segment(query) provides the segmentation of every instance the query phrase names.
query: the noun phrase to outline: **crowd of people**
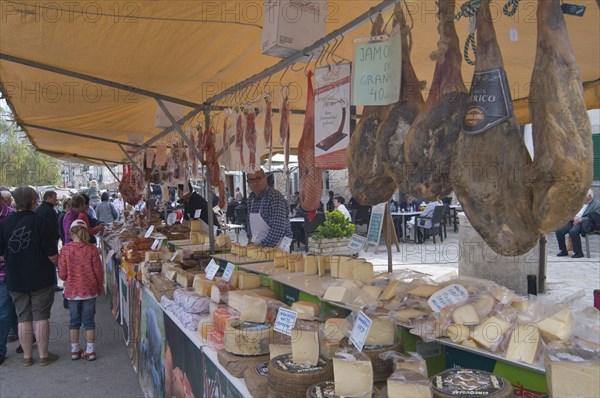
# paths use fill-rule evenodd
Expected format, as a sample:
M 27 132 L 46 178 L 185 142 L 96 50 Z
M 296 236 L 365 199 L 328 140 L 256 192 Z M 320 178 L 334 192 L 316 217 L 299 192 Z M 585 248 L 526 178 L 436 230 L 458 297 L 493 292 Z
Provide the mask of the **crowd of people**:
M 10 191 L 0 186 L 0 365 L 4 362 L 7 355 L 7 341 L 19 338 L 20 344 L 17 353 L 23 353 L 22 366 L 34 365 L 33 346 L 36 342 L 40 365 L 45 366 L 55 362 L 60 356 L 49 351 L 49 321 L 56 291 L 63 290 L 58 284 L 57 274 L 64 281 L 64 306 L 69 312 L 70 355 L 73 360 L 83 358 L 89 361 L 96 359 L 95 344 L 95 312 L 96 298 L 103 292 L 104 272 L 93 236 L 104 229 L 104 223 L 111 222 L 119 218 L 118 204 L 110 203 L 108 193 L 102 194 L 95 210 L 90 204 L 90 197 L 86 194 L 79 194 L 65 200 L 59 205 L 56 191 L 49 190 L 44 192 L 41 199 L 35 189 L 25 186 Z M 85 350 L 79 347 L 81 325 L 85 330 Z

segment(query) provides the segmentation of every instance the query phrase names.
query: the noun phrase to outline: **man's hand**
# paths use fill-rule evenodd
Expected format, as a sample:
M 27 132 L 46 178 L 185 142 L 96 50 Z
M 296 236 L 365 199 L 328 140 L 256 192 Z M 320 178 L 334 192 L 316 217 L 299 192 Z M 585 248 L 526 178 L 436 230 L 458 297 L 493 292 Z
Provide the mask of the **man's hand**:
M 580 224 L 582 222 L 582 218 L 575 216 L 573 220 L 573 224 L 576 225 Z

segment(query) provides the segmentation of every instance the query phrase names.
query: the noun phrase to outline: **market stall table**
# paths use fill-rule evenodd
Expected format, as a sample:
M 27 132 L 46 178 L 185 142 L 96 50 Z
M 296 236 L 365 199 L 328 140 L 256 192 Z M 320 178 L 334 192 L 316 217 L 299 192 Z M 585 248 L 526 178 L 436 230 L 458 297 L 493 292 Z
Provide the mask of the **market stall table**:
M 454 229 L 454 233 L 458 231 L 458 213 L 463 211 L 462 206 L 460 205 L 450 205 L 449 208 L 452 212 L 452 216 L 451 217 Z

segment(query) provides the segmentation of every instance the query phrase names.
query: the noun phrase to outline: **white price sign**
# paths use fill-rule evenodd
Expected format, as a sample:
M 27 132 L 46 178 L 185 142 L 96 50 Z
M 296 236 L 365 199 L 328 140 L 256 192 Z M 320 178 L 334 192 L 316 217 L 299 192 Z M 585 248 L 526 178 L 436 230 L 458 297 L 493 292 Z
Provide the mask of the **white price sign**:
M 280 308 L 278 312 L 274 326 L 274 330 L 281 333 L 286 335 L 291 336 L 291 332 L 296 322 L 298 314 L 297 312 L 282 308 Z
M 287 252 L 289 252 L 291 246 L 292 240 L 292 238 L 287 237 L 283 237 L 279 245 L 279 248 L 284 251 Z
M 372 321 L 364 312 L 360 311 L 356 319 L 350 336 L 350 340 L 359 351 L 362 351 L 365 342 L 369 333 L 371 327 Z
M 233 273 L 235 269 L 235 265 L 231 263 L 228 262 L 228 263 L 224 271 L 222 278 L 225 282 L 229 282 Z
M 158 250 L 160 247 L 162 243 L 162 239 L 155 239 L 151 247 L 151 250 Z
M 205 271 L 207 279 L 212 280 L 213 280 L 216 274 L 219 269 L 219 267 L 215 261 L 216 260 L 212 259 L 206 268 Z
M 367 243 L 367 238 L 356 234 L 353 234 L 349 242 L 348 247 L 352 250 L 356 251 L 360 251 L 364 249 L 365 244 Z
M 200 218 L 201 214 L 201 209 L 197 209 L 194 214 L 194 219 L 196 219 Z
M 467 300 L 469 296 L 468 291 L 462 286 L 457 284 L 453 284 L 448 286 L 441 290 L 435 293 L 429 298 L 428 303 L 434 312 L 439 312 L 442 308 L 463 302 Z
M 153 233 L 154 229 L 154 225 L 151 225 L 147 230 L 144 236 L 145 238 L 149 238 L 152 233 Z
M 175 258 L 179 255 L 180 251 L 181 250 L 176 250 L 175 252 L 170 259 L 170 261 L 174 261 Z

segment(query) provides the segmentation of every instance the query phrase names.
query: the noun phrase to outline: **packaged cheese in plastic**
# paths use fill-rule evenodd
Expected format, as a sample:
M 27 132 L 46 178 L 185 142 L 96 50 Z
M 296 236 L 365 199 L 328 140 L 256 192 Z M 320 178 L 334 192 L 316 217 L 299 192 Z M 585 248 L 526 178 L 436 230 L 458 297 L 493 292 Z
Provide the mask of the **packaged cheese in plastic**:
M 578 340 L 572 340 L 568 342 L 557 341 L 551 344 L 547 347 L 545 357 L 545 364 L 548 387 L 551 396 L 556 397 L 600 397 L 600 351 L 597 345 L 595 347 L 587 342 Z
M 333 364 L 335 388 L 335 394 L 338 396 L 343 396 L 365 398 L 371 398 L 373 387 L 373 370 L 371 361 L 369 357 L 352 347 L 346 347 L 336 352 L 333 359 Z
M 379 358 L 385 361 L 392 359 L 394 366 L 394 371 L 409 371 L 416 372 L 420 374 L 426 378 L 428 377 L 428 372 L 426 363 L 424 359 L 420 354 L 413 352 L 408 352 L 404 354 L 394 351 L 389 351 L 379 354 Z

